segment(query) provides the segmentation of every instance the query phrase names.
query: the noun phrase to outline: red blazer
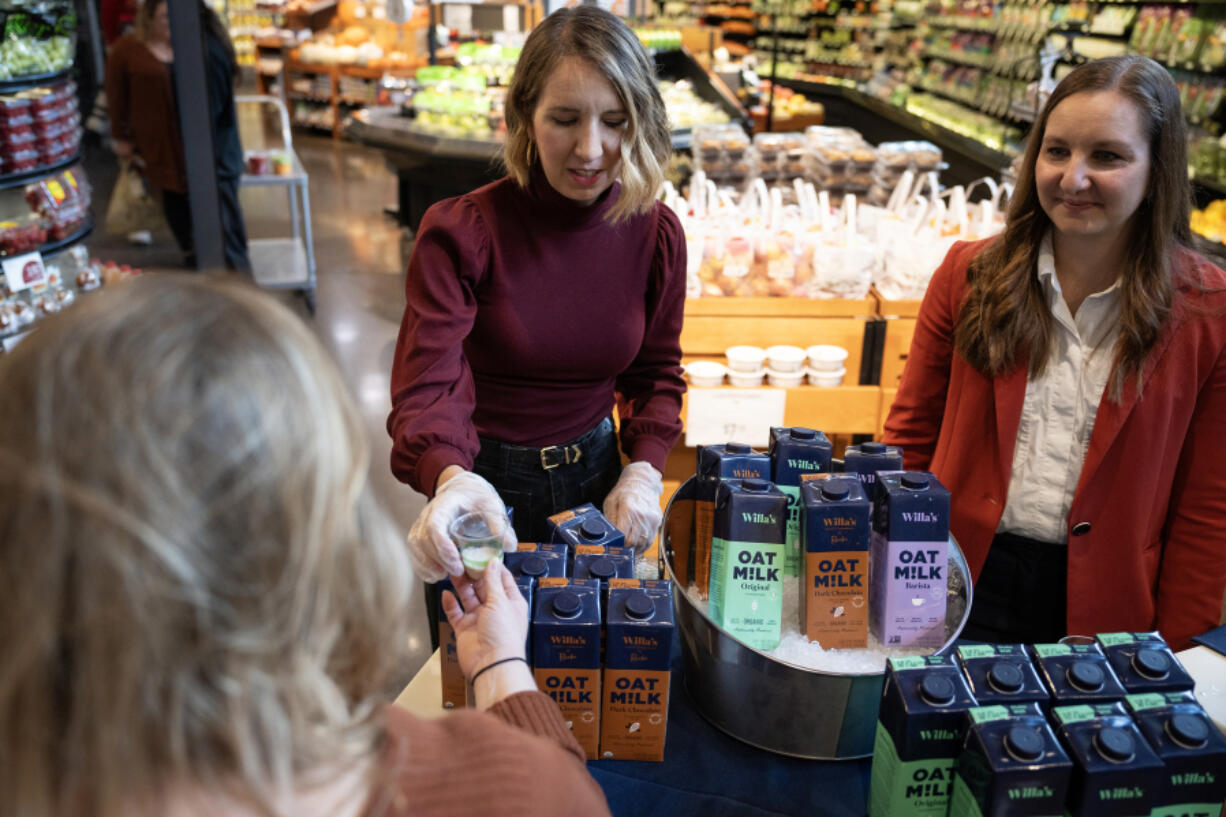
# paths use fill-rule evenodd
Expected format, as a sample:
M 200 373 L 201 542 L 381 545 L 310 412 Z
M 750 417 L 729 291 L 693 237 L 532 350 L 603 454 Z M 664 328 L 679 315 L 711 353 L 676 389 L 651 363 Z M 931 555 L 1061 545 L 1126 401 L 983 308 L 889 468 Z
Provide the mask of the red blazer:
M 1177 262 L 1182 270 L 1197 269 L 1208 293 L 1182 287 L 1175 295 L 1172 311 L 1143 368 L 1143 393 L 1137 397 L 1134 377 L 1127 382 L 1122 404 L 1102 398 L 1069 515 L 1067 629 L 1073 634 L 1159 629 L 1174 649 L 1187 647 L 1189 638 L 1219 625 L 1226 573 L 1226 273 L 1191 251 L 1181 251 Z M 965 295 L 967 266 L 988 241 L 955 244 L 934 276 L 921 306 L 908 361 L 885 427 L 884 441 L 903 447 L 906 468 L 932 470 L 953 495 L 951 526 L 977 578 L 1003 512 L 1027 380 L 1027 361 L 997 379 L 983 376 L 953 350 L 954 326 Z

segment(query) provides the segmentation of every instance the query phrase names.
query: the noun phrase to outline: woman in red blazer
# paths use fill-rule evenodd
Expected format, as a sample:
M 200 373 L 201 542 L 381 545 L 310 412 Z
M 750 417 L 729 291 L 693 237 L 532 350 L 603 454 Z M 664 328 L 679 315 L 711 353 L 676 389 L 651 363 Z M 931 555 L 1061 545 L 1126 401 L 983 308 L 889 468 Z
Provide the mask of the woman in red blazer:
M 1177 89 L 1164 68 L 1143 57 L 1122 57 L 1092 62 L 1075 70 L 1056 88 L 1031 132 L 1004 232 L 993 240 L 956 244 L 932 279 L 920 311 L 907 367 L 884 429 L 886 442 L 903 446 L 906 468 L 932 470 L 953 493 L 951 528 L 967 556 L 975 581 L 975 603 L 965 635 L 991 641 L 1050 641 L 1063 635 L 1159 629 L 1175 649 L 1218 624 L 1226 578 L 1226 274 L 1191 250 L 1185 131 Z

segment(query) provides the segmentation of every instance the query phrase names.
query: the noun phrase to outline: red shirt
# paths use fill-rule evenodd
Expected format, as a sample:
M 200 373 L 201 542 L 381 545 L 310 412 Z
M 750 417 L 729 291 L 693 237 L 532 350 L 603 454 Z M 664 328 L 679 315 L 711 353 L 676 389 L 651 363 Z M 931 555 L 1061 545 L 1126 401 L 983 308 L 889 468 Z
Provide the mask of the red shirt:
M 1176 268 L 1202 280 L 1205 292 L 1184 284 L 1176 287 L 1171 310 L 1144 364 L 1140 396 L 1134 378 L 1127 379 L 1121 404 L 1102 398 L 1068 519 L 1067 632 L 1078 635 L 1158 629 L 1175 650 L 1188 646 L 1188 639 L 1218 625 L 1226 571 L 1226 273 L 1190 251 L 1178 251 Z M 993 379 L 982 375 L 953 350 L 953 333 L 967 287 L 966 268 L 989 241 L 955 244 L 933 278 L 924 297 L 903 378 L 885 425 L 884 441 L 903 447 L 906 468 L 932 470 L 952 493 L 951 528 L 977 578 L 1003 513 L 1024 399 L 1028 361 Z M 1084 522 L 1090 527 L 1079 536 L 1071 532 Z
M 423 218 L 408 267 L 405 310 L 393 363 L 388 429 L 393 440 L 392 473 L 422 493 L 432 495 L 439 472 L 453 463 L 469 469 L 479 448 L 478 435 L 508 443 L 536 447 L 562 443 L 586 433 L 612 411 L 617 393 L 625 399 L 619 405 L 621 446 L 630 459 L 647 461 L 660 470 L 682 427 L 679 416 L 684 384 L 680 368 L 680 333 L 684 308 L 686 253 L 685 237 L 675 214 L 662 204 L 611 226 L 604 218 L 621 190 L 617 183 L 598 203 L 582 208 L 554 191 L 538 170 L 527 190 L 508 178 L 431 207 Z

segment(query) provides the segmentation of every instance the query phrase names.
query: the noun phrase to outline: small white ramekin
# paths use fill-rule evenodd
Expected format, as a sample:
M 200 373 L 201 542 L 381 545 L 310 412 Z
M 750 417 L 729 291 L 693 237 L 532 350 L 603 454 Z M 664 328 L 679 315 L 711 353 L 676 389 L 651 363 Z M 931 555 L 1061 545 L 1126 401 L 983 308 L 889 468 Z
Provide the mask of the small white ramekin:
M 757 371 L 751 372 L 743 372 L 730 369 L 728 373 L 729 380 L 734 387 L 754 387 L 761 386 L 766 370 L 760 367 Z
M 807 375 L 809 383 L 815 386 L 830 388 L 842 385 L 846 372 L 846 368 L 840 368 L 834 371 L 830 371 L 816 370 L 811 368 L 807 370 Z
M 698 387 L 717 387 L 722 385 L 727 369 L 722 363 L 706 360 L 698 360 L 685 365 L 685 371 L 691 385 Z
M 785 345 L 777 345 L 767 348 L 766 353 L 769 369 L 777 373 L 799 373 L 803 375 L 804 366 L 807 356 L 805 350 L 795 346 Z
M 843 368 L 848 357 L 848 350 L 835 345 L 815 345 L 808 348 L 806 352 L 810 369 L 817 371 L 835 372 Z
M 770 385 L 775 386 L 788 388 L 801 386 L 805 375 L 803 370 L 792 372 L 782 372 L 772 368 L 767 368 L 767 378 Z
M 746 345 L 730 346 L 725 352 L 728 367 L 731 372 L 758 373 L 762 371 L 764 362 L 766 358 L 766 351 L 759 347 Z

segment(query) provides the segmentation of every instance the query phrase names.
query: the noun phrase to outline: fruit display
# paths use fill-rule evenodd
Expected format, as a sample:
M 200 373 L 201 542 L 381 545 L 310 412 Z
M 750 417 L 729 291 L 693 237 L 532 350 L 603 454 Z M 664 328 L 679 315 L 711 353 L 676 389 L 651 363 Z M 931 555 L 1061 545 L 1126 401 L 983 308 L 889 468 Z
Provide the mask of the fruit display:
M 80 231 L 88 221 L 91 198 L 91 189 L 80 166 L 73 167 L 30 183 L 23 188 L 13 188 L 0 192 L 0 255 L 9 256 L 28 252 L 48 243 L 61 241 Z
M 76 154 L 79 148 L 81 130 L 75 84 L 70 81 L 52 86 L 34 88 L 0 96 L 0 173 L 9 174 L 24 172 L 59 163 Z
M 29 326 L 41 318 L 57 313 L 74 302 L 79 294 L 91 292 L 103 286 L 115 285 L 142 272 L 128 266 L 91 259 L 85 247 L 76 246 L 31 266 L 34 281 L 24 280 L 19 284 L 8 282 L 0 272 L 0 339 L 28 330 Z

